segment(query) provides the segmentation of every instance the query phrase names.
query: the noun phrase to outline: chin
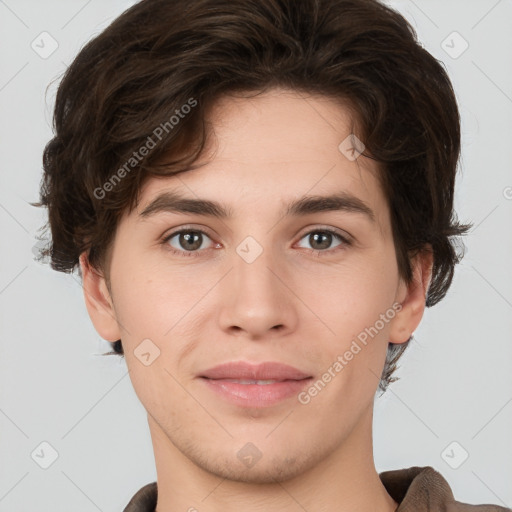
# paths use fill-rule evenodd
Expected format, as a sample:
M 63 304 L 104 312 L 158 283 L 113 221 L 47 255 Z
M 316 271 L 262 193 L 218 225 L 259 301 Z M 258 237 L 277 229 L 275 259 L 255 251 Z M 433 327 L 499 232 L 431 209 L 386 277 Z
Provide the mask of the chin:
M 261 459 L 252 468 L 244 468 L 239 464 L 234 465 L 233 461 L 225 461 L 224 463 L 212 462 L 203 466 L 203 469 L 216 476 L 236 482 L 258 484 L 273 484 L 279 482 L 284 482 L 292 479 L 298 476 L 307 469 L 306 464 L 297 463 L 296 459 L 285 459 L 265 461 Z
M 185 454 L 192 462 L 205 471 L 218 477 L 241 483 L 270 484 L 290 480 L 313 468 L 323 456 L 313 449 L 310 454 L 304 452 L 296 453 L 276 453 L 278 449 L 277 445 L 274 449 L 268 448 L 259 452 L 251 443 L 247 443 L 242 449 L 219 453 L 206 447 L 199 451 L 197 444 L 192 450 Z M 246 463 L 243 459 L 253 455 L 253 459 Z

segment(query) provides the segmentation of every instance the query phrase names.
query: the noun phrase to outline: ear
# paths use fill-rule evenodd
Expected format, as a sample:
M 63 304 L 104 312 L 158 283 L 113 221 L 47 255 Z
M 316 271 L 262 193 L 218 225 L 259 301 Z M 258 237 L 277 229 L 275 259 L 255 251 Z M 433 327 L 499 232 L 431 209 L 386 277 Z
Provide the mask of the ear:
M 79 260 L 82 277 L 83 289 L 85 302 L 89 315 L 98 334 L 105 340 L 113 342 L 121 339 L 120 330 L 117 321 L 112 299 L 104 277 L 95 269 L 89 263 L 87 254 L 84 251 L 80 256 Z
M 393 319 L 391 325 L 389 340 L 392 343 L 398 344 L 407 342 L 412 334 L 418 326 L 422 318 L 426 305 L 426 296 L 432 278 L 433 256 L 433 251 L 431 245 L 427 244 L 424 249 L 417 254 L 411 261 L 413 276 L 412 281 L 408 286 L 402 279 L 398 288 L 397 299 L 402 307 Z

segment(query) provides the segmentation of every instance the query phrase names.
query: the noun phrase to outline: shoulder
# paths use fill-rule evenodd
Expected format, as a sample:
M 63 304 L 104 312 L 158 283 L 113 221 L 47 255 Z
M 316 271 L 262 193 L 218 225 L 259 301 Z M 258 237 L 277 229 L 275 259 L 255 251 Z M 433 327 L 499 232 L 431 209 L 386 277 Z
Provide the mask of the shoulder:
M 442 510 L 448 512 L 512 512 L 511 508 L 488 504 L 478 505 L 473 505 L 457 501 L 446 479 L 431 466 L 415 466 L 407 468 L 387 471 L 378 474 L 388 493 L 399 505 L 396 512 L 425 511 Z
M 154 512 L 156 507 L 157 499 L 157 482 L 153 482 L 144 486 L 137 491 L 123 511 L 124 512 Z

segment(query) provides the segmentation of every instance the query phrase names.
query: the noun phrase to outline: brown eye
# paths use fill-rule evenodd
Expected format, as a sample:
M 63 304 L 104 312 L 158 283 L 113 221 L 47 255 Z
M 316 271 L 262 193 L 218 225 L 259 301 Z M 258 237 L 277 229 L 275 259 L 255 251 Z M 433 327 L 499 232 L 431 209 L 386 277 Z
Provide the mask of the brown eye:
M 172 252 L 179 253 L 191 253 L 198 252 L 200 248 L 204 249 L 203 245 L 205 238 L 209 239 L 208 235 L 202 231 L 188 229 L 175 232 L 172 233 L 163 240 L 163 243 L 168 244 Z
M 313 249 L 317 250 L 328 249 L 332 243 L 333 235 L 329 233 L 325 232 L 316 232 L 309 235 L 308 241 L 312 246 Z
M 303 236 L 301 240 L 306 239 L 309 244 L 312 251 L 321 252 L 334 252 L 340 246 L 346 246 L 350 245 L 350 241 L 345 237 L 334 231 L 326 229 L 316 229 L 318 230 L 311 231 Z M 332 244 L 336 239 L 340 242 L 333 248 Z
M 183 232 L 178 235 L 178 244 L 186 250 L 196 250 L 200 248 L 202 244 L 202 235 L 197 232 Z

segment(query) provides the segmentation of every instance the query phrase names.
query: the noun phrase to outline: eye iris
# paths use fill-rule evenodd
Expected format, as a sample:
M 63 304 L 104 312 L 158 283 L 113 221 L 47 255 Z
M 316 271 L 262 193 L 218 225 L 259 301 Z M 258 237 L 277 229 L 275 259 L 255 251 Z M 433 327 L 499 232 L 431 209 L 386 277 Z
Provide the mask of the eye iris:
M 180 246 L 187 250 L 191 250 L 198 249 L 201 245 L 202 239 L 202 235 L 197 232 L 188 232 L 180 234 L 179 239 Z M 193 233 L 192 235 L 189 233 Z M 199 239 L 199 244 L 198 242 Z
M 184 232 L 179 234 L 179 245 L 187 251 L 193 251 L 199 249 L 202 244 L 202 235 L 200 232 L 192 231 Z M 326 249 L 330 247 L 333 235 L 328 232 L 317 231 L 309 235 L 309 240 L 312 247 L 316 250 Z M 314 247 L 316 243 L 317 247 Z
M 317 247 L 317 249 L 323 249 L 328 248 L 331 244 L 332 240 L 332 236 L 330 233 L 324 232 L 317 232 L 315 233 L 310 235 L 310 242 L 313 248 L 315 248 L 314 245 L 318 240 L 319 238 L 324 237 L 324 242 L 320 244 L 321 246 L 322 247 Z

